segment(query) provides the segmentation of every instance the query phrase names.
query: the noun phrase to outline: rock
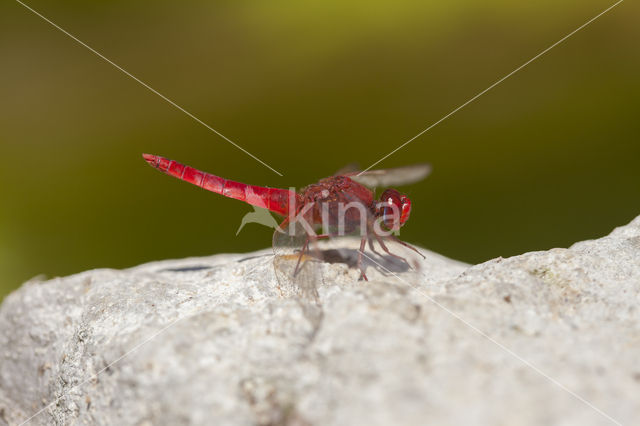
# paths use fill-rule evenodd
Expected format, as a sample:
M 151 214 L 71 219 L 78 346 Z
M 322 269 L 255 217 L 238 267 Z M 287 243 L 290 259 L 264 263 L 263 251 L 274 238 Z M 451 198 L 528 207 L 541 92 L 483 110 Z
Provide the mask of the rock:
M 0 308 L 0 424 L 18 424 L 30 418 L 31 424 L 161 424 L 276 425 L 503 424 L 507 425 L 632 423 L 640 417 L 640 222 L 640 218 L 601 239 L 577 243 L 570 248 L 531 253 L 470 266 L 429 253 L 417 272 L 397 270 L 391 274 L 369 265 L 370 282 L 356 281 L 359 272 L 340 263 L 324 263 L 316 295 L 299 294 L 278 284 L 273 272 L 271 251 L 154 262 L 126 270 L 95 270 L 42 282 L 29 282 L 7 297 Z

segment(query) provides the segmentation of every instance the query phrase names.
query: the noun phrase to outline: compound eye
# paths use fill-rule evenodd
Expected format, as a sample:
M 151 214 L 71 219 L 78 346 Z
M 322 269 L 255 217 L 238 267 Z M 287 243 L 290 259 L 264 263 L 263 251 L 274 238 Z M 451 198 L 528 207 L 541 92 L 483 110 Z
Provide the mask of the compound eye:
M 382 223 L 384 223 L 385 227 L 391 230 L 398 230 L 403 223 L 402 217 L 403 215 L 403 198 L 406 198 L 397 191 L 392 189 L 388 189 L 381 194 L 379 207 L 379 214 L 382 218 Z
M 378 215 L 382 218 L 382 222 L 388 230 L 397 230 L 406 223 L 410 215 L 411 207 L 411 200 L 406 196 L 393 189 L 388 189 L 381 194 Z
M 408 219 L 410 215 L 411 207 L 411 203 L 410 199 L 406 196 L 402 195 L 400 199 L 401 203 L 400 226 L 403 226 Z

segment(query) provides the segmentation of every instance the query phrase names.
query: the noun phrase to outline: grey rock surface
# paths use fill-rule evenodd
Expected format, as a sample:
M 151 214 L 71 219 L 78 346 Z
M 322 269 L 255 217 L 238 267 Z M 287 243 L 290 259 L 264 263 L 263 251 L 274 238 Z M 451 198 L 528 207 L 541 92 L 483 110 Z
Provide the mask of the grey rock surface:
M 244 425 L 420 425 L 424 424 L 563 425 L 637 424 L 640 414 L 640 218 L 601 239 L 577 243 L 570 248 L 529 253 L 470 266 L 427 252 L 419 270 L 389 273 L 369 265 L 370 282 L 357 281 L 358 272 L 341 263 L 325 264 L 316 299 L 288 294 L 275 279 L 270 251 L 156 262 L 125 270 L 95 270 L 42 282 L 30 281 L 6 298 L 0 309 L 0 424 L 19 424 L 33 416 L 29 424 Z

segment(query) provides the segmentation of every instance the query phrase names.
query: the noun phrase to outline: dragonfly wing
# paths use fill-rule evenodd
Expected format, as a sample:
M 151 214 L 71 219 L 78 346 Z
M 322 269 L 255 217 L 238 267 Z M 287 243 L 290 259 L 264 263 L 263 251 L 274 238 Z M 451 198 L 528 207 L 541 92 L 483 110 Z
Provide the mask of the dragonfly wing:
M 363 172 L 351 172 L 344 175 L 361 184 L 371 188 L 400 186 L 415 183 L 427 177 L 431 171 L 431 166 L 426 163 L 390 169 L 370 170 Z
M 273 237 L 274 261 L 274 269 L 279 285 L 279 292 L 286 297 L 294 297 L 314 303 L 318 303 L 317 285 L 321 282 L 321 273 L 319 264 L 322 260 L 315 255 L 316 248 L 306 229 L 299 222 L 295 222 L 285 219 L 276 230 Z
M 347 175 L 359 172 L 361 169 L 358 163 L 354 162 L 346 165 L 333 174 L 333 176 L 336 176 Z

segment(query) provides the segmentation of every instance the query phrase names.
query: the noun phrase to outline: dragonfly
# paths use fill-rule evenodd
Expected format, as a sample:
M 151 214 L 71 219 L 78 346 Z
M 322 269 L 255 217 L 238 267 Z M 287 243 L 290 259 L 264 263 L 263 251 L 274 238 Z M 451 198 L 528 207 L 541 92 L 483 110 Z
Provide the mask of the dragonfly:
M 322 261 L 322 256 L 316 246 L 319 241 L 335 237 L 357 235 L 359 239 L 356 265 L 360 272 L 360 280 L 368 280 L 363 260 L 364 252 L 367 245 L 373 253 L 379 254 L 375 248 L 376 242 L 386 254 L 410 265 L 404 257 L 391 252 L 388 246 L 389 241 L 395 242 L 423 256 L 418 249 L 400 239 L 395 235 L 410 217 L 412 204 L 409 197 L 392 188 L 385 189 L 376 200 L 375 195 L 376 188 L 405 185 L 422 180 L 430 173 L 431 167 L 427 163 L 390 169 L 359 172 L 355 166 L 349 166 L 333 175 L 299 190 L 250 185 L 223 178 L 157 155 L 143 154 L 145 161 L 159 171 L 207 190 L 269 211 L 285 218 L 274 232 L 273 243 L 275 256 L 274 264 L 279 280 L 301 281 L 304 274 L 309 281 L 314 279 L 308 268 L 305 275 L 304 266 L 310 258 Z

